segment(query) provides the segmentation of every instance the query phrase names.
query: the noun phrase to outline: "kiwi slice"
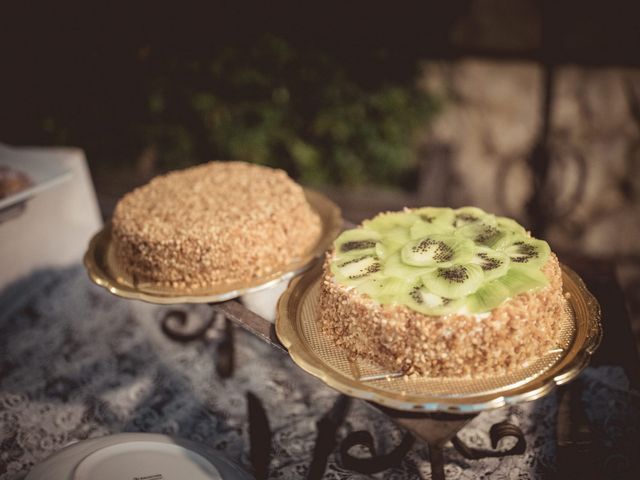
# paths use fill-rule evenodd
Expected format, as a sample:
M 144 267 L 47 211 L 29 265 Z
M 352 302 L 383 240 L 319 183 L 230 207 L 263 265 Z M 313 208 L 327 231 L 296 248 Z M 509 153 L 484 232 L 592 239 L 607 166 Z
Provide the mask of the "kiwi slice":
M 493 281 L 499 282 L 509 289 L 510 296 L 512 296 L 534 289 L 546 286 L 549 282 L 549 280 L 541 270 L 534 268 L 512 264 L 512 265 L 507 274 Z
M 505 275 L 509 269 L 511 261 L 509 256 L 502 252 L 496 251 L 490 248 L 482 246 L 478 246 L 470 262 L 480 266 L 484 274 L 485 282 Z
M 505 217 L 496 217 L 488 214 L 480 220 L 465 225 L 456 230 L 459 234 L 471 239 L 478 245 L 493 246 L 501 239 L 515 234 L 527 236 L 526 230 L 516 222 Z
M 407 210 L 402 212 L 387 212 L 379 214 L 370 220 L 365 220 L 362 225 L 367 229 L 374 230 L 378 232 L 385 233 L 398 227 L 402 227 L 406 229 L 410 228 L 419 218 L 419 216 L 411 210 Z
M 463 207 L 453 211 L 453 216 L 452 225 L 456 228 L 458 228 L 481 221 L 485 217 L 489 214 L 480 209 L 476 207 Z
M 429 235 L 445 233 L 450 233 L 436 225 L 432 223 L 428 223 L 421 220 L 418 220 L 410 227 L 409 232 L 410 239 L 415 240 L 422 238 Z
M 409 231 L 407 228 L 400 226 L 396 226 L 385 232 L 381 241 L 384 246 L 386 251 L 390 253 L 396 252 L 405 246 L 410 240 Z
M 496 224 L 495 220 L 492 216 L 488 216 L 479 221 L 467 224 L 457 229 L 456 233 L 470 239 L 476 244 L 481 245 L 490 246 L 503 236 L 504 236 L 504 232 Z
M 399 252 L 397 252 L 384 259 L 381 272 L 383 276 L 401 278 L 407 280 L 413 280 L 418 278 L 430 269 L 429 268 L 412 266 L 407 264 L 403 261 Z
M 421 277 L 424 284 L 432 293 L 447 298 L 460 298 L 473 293 L 481 287 L 484 281 L 484 276 L 482 268 L 476 264 L 469 263 L 465 264 L 457 264 L 447 267 L 437 267 L 427 272 Z
M 377 242 L 374 248 L 375 250 L 375 254 L 378 258 L 382 260 L 386 260 L 393 252 L 381 242 Z
M 357 280 L 365 278 L 380 271 L 381 269 L 381 265 L 377 257 L 373 255 L 365 255 L 363 256 L 339 260 L 331 264 L 332 272 L 337 276 L 346 280 Z
M 527 235 L 527 230 L 514 220 L 507 217 L 497 216 L 496 219 L 496 224 L 500 230 L 504 233 L 510 233 L 523 235 Z
M 357 288 L 360 293 L 366 294 L 371 298 L 382 304 L 387 304 L 396 303 L 408 289 L 410 285 L 405 279 L 396 277 L 384 277 L 375 275 L 358 284 Z
M 421 282 L 412 285 L 406 293 L 403 299 L 403 303 L 407 305 L 411 308 L 419 312 L 429 315 L 439 316 L 454 312 L 460 309 L 463 303 L 463 299 L 457 299 L 445 297 L 434 293 Z
M 449 224 L 453 221 L 454 212 L 451 208 L 441 207 L 421 207 L 423 208 L 414 209 L 412 212 L 417 215 L 423 222 L 431 224 Z
M 409 265 L 420 266 L 449 266 L 455 263 L 462 263 L 471 258 L 475 249 L 472 241 L 466 238 L 449 235 L 439 234 L 433 234 L 406 244 L 401 251 L 402 260 Z
M 375 247 L 380 237 L 380 234 L 371 230 L 359 228 L 343 231 L 334 242 L 335 249 L 337 257 L 341 258 L 347 256 L 361 256 L 375 253 Z
M 482 313 L 487 312 L 499 306 L 504 301 L 511 296 L 509 288 L 499 281 L 495 280 L 489 282 L 481 287 L 473 294 L 469 296 L 465 299 L 466 305 L 470 312 L 475 313 Z
M 522 235 L 512 234 L 502 238 L 492 247 L 497 251 L 502 252 L 509 256 L 512 263 L 530 266 L 540 266 L 545 264 L 550 254 L 550 248 L 547 242 Z
M 411 239 L 418 239 L 431 234 L 448 234 L 453 233 L 453 221 L 454 215 L 452 209 L 448 208 L 427 207 L 414 210 L 414 213 L 418 215 L 418 219 L 410 228 L 410 233 Z
M 498 306 L 504 301 L 514 296 L 529 290 L 546 286 L 548 283 L 548 278 L 538 269 L 519 265 L 515 265 L 510 268 L 506 274 L 485 284 L 474 293 L 465 299 L 467 306 L 472 313 L 480 313 L 489 311 Z

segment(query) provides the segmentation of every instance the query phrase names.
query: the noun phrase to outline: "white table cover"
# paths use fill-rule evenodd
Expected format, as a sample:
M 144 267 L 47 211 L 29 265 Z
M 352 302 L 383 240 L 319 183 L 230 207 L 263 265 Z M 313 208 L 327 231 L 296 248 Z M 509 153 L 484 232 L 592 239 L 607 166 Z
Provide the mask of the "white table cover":
M 86 249 L 89 239 L 102 225 L 101 217 L 85 156 L 82 150 L 74 148 L 41 148 L 31 147 L 13 148 L 0 143 L 0 166 L 4 158 L 11 158 L 14 163 L 27 162 L 31 165 L 53 163 L 71 172 L 71 179 L 40 193 L 28 200 L 25 210 L 18 216 L 0 223 L 0 290 L 13 281 L 29 274 L 35 270 L 55 266 L 66 266 L 78 262 Z

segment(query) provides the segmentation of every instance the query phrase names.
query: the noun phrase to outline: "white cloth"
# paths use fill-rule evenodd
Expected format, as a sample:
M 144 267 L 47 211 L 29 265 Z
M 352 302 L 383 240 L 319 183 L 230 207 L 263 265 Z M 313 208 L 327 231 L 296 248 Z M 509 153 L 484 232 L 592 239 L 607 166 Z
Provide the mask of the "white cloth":
M 82 257 L 92 235 L 101 227 L 102 221 L 95 193 L 83 151 L 75 148 L 35 148 L 31 147 L 13 148 L 0 144 L 0 166 L 5 159 L 11 159 L 13 164 L 22 162 L 31 166 L 41 164 L 54 163 L 71 172 L 71 179 L 39 193 L 27 201 L 26 208 L 20 215 L 0 223 L 0 291 L 13 282 L 28 275 L 35 270 L 55 266 L 66 266 L 78 262 Z

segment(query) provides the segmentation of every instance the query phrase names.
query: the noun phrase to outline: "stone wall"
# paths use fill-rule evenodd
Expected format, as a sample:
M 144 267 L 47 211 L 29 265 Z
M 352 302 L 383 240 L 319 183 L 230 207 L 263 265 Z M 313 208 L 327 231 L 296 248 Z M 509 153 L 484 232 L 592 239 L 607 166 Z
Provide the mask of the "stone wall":
M 640 70 L 610 68 L 602 69 L 562 66 L 555 70 L 549 141 L 552 162 L 548 188 L 545 193 L 550 221 L 546 236 L 554 248 L 596 257 L 615 258 L 635 320 L 636 338 L 640 339 L 640 164 Z M 528 222 L 526 204 L 533 191 L 533 176 L 527 161 L 538 138 L 542 122 L 543 70 L 538 64 L 525 62 L 493 62 L 470 59 L 452 63 L 426 63 L 422 80 L 423 87 L 443 99 L 444 110 L 421 139 L 423 174 L 421 193 L 423 203 L 457 205 L 472 204 Z
M 557 68 L 549 145 L 552 151 L 551 188 L 547 193 L 564 216 L 552 224 L 549 238 L 558 243 L 570 242 L 585 253 L 603 256 L 614 254 L 640 254 L 640 114 L 640 71 L 616 69 L 584 69 L 570 66 Z M 426 64 L 423 82 L 426 88 L 444 99 L 444 110 L 424 137 L 425 145 L 446 145 L 450 150 L 450 160 L 455 179 L 447 195 L 447 202 L 455 204 L 469 203 L 526 220 L 525 205 L 532 192 L 532 176 L 527 163 L 541 126 L 542 70 L 535 63 L 503 63 L 469 60 L 451 64 Z M 626 233 L 613 241 L 605 236 L 613 229 Z M 430 158 L 424 158 L 425 166 L 429 170 Z

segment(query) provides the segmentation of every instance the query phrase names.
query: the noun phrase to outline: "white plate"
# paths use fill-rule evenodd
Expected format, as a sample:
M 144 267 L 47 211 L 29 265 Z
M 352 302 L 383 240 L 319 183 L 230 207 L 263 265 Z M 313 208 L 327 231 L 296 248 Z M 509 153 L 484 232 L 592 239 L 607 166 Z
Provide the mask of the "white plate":
M 159 434 L 135 433 L 123 433 L 79 442 L 71 445 L 54 454 L 32 469 L 25 480 L 172 480 L 176 479 L 203 480 L 217 480 L 228 479 L 249 480 L 251 476 L 221 455 L 208 450 L 205 446 L 186 440 Z
M 47 189 L 53 187 L 70 179 L 72 175 L 70 171 L 52 162 L 44 162 L 40 159 L 35 159 L 20 153 L 20 151 L 6 147 L 0 144 L 0 166 L 6 166 L 19 171 L 27 175 L 31 181 L 31 185 L 25 189 L 0 200 L 0 210 L 9 207 L 36 195 Z

